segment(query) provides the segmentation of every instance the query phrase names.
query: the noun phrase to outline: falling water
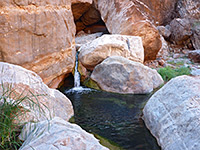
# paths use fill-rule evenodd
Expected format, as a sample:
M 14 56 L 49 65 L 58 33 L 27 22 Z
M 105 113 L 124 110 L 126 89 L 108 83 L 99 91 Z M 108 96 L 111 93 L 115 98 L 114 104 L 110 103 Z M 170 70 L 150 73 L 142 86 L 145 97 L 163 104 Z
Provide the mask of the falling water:
M 68 93 L 75 93 L 73 92 L 80 93 L 86 93 L 92 90 L 93 89 L 87 88 L 85 88 L 80 85 L 80 73 L 78 71 L 78 56 L 79 52 L 77 52 L 76 55 L 75 67 L 74 72 L 74 87 L 72 89 L 68 90 L 65 91 L 66 95 Z
M 74 87 L 80 87 L 80 75 L 78 71 L 78 53 L 77 51 L 76 56 L 75 66 L 74 75 Z

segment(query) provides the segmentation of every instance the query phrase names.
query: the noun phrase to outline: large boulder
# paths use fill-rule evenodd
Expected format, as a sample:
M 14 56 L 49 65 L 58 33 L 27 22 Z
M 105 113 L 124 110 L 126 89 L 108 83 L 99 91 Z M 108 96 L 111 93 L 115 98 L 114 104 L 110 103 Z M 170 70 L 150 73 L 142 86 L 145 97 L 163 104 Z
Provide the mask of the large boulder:
M 142 41 L 140 37 L 131 36 L 119 35 L 104 35 L 89 43 L 85 44 L 80 47 L 79 61 L 81 62 L 83 66 L 92 71 L 94 67 L 105 59 L 110 56 L 122 56 L 133 61 L 135 61 L 143 63 L 144 57 L 144 50 L 142 45 Z
M 43 80 L 47 84 L 51 87 L 57 87 L 59 83 L 67 73 L 71 73 L 72 72 L 75 60 L 75 26 L 71 10 L 71 0 L 62 1 L 58 0 L 42 0 L 44 1 L 31 0 L 27 1 L 23 0 L 5 0 L 0 2 L 0 46 L 0 61 L 8 62 L 22 66 L 37 73 Z
M 48 88 L 48 86 L 43 83 L 41 78 L 35 73 L 16 65 L 8 64 L 9 63 L 0 62 L 0 94 L 1 96 L 10 93 L 11 93 L 10 98 L 11 99 L 16 100 L 20 98 L 27 97 L 32 100 L 27 99 L 22 103 L 24 108 L 28 108 L 31 112 L 27 112 L 25 116 L 21 116 L 23 117 L 21 121 L 25 122 L 28 121 L 38 121 L 42 120 L 56 116 L 60 117 L 65 120 L 69 120 L 73 115 L 74 114 L 72 105 L 69 99 L 63 94 L 57 90 Z M 10 91 L 6 94 L 5 91 Z
M 182 18 L 177 18 L 173 19 L 170 23 L 170 28 L 171 34 L 170 39 L 173 43 L 181 45 L 185 45 L 190 41 L 190 37 L 191 37 L 193 33 L 192 32 L 192 28 L 189 20 L 185 18 L 181 19 Z
M 144 114 L 143 118 L 147 127 L 156 138 L 159 144 L 163 150 L 195 150 L 200 149 L 199 135 L 200 133 L 199 119 L 200 115 L 200 76 L 195 77 L 185 76 L 181 76 L 175 78 L 171 80 L 152 96 L 144 108 L 143 113 Z
M 20 139 L 24 141 L 25 141 L 20 149 L 21 150 L 32 150 L 30 149 L 39 150 L 65 150 L 107 150 L 109 149 L 99 144 L 98 140 L 91 134 L 88 133 L 82 129 L 82 128 L 75 124 L 72 124 L 61 119 L 57 117 L 49 121 L 43 121 L 35 124 L 33 123 L 28 123 L 23 129 L 21 134 L 20 135 Z
M 112 56 L 103 61 L 103 62 L 95 67 L 91 75 L 91 79 L 96 82 L 101 89 L 110 92 L 121 93 L 125 94 L 129 93 L 134 94 L 144 94 L 152 92 L 153 90 L 154 89 L 158 87 L 162 84 L 163 84 L 163 80 L 156 70 L 154 70 L 140 63 L 132 61 L 120 56 Z
M 94 0 L 97 9 L 100 11 L 103 22 L 104 21 L 109 32 L 113 34 L 122 34 L 127 35 L 142 36 L 145 53 L 145 60 L 155 59 L 157 53 L 161 47 L 161 42 L 159 34 L 157 30 L 154 25 L 160 25 L 168 23 L 173 19 L 175 7 L 178 0 L 139 0 L 141 1 L 135 0 Z
M 189 22 L 192 24 L 192 28 L 193 34 L 191 39 L 192 41 L 193 47 L 196 49 L 200 49 L 200 18 L 200 1 L 198 0 L 179 0 L 177 4 L 177 10 L 176 10 L 181 18 L 186 18 L 191 21 Z

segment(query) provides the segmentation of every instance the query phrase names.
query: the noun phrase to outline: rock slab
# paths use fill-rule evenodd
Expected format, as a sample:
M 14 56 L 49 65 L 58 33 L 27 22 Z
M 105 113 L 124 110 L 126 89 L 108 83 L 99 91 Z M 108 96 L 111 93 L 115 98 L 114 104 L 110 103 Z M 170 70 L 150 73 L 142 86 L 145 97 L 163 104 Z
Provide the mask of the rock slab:
M 93 70 L 94 67 L 100 63 L 105 59 L 110 56 L 122 56 L 126 58 L 134 61 L 143 63 L 144 59 L 144 51 L 141 38 L 139 38 L 141 37 L 120 35 L 116 34 L 117 35 L 104 35 L 96 39 L 89 43 L 85 44 L 80 47 L 79 60 L 82 64 L 85 67 L 90 70 Z
M 151 97 L 144 108 L 143 113 L 144 114 L 143 118 L 147 127 L 156 138 L 159 144 L 163 150 L 195 150 L 200 149 L 199 137 L 200 131 L 199 121 L 200 113 L 200 76 L 192 77 L 183 75 L 185 76 L 180 76 L 172 79 Z
M 97 83 L 101 89 L 110 92 L 120 93 L 127 94 L 129 93 L 134 94 L 144 94 L 149 93 L 153 91 L 153 89 L 158 87 L 162 84 L 164 83 L 162 78 L 157 72 L 157 71 L 150 68 L 140 63 L 132 61 L 120 56 L 113 56 L 106 59 L 101 63 L 95 67 L 91 75 L 91 79 Z
M 51 87 L 56 88 L 60 82 L 56 79 L 64 75 L 72 72 L 75 60 L 75 26 L 71 9 L 71 1 L 69 0 L 64 1 L 56 0 L 45 0 L 41 1 L 31 0 L 16 0 L 5 0 L 0 2 L 0 61 L 2 61 L 14 64 L 20 65 L 26 68 L 35 72 L 42 78 L 44 82 Z
M 99 144 L 98 140 L 91 134 L 88 133 L 82 129 L 82 128 L 75 124 L 72 124 L 61 119 L 61 118 L 56 117 L 49 121 L 43 121 L 35 124 L 33 123 L 28 123 L 23 129 L 21 134 L 20 135 L 20 139 L 24 140 L 25 141 L 20 149 L 21 150 L 29 150 L 33 149 L 38 150 L 65 150 L 107 150 L 109 149 Z
M 26 117 L 21 119 L 24 121 L 38 121 L 53 117 L 55 116 L 60 117 L 65 120 L 69 120 L 73 115 L 74 113 L 72 105 L 69 99 L 63 94 L 57 90 L 48 88 L 48 86 L 44 84 L 42 80 L 37 74 L 33 72 L 16 65 L 8 64 L 9 63 L 0 62 L 0 95 L 4 94 L 3 93 L 3 87 L 5 91 L 6 90 L 10 89 L 11 91 L 12 89 L 15 94 L 11 95 L 11 97 L 14 101 L 16 97 L 17 97 L 21 95 L 21 97 L 27 96 L 30 98 L 37 104 L 40 105 L 41 109 L 40 109 L 36 106 L 32 108 L 30 104 L 26 101 L 23 102 L 23 107 L 27 108 L 31 110 L 31 112 L 27 112 Z M 34 94 L 37 98 L 33 97 Z M 44 112 L 40 111 L 44 109 Z

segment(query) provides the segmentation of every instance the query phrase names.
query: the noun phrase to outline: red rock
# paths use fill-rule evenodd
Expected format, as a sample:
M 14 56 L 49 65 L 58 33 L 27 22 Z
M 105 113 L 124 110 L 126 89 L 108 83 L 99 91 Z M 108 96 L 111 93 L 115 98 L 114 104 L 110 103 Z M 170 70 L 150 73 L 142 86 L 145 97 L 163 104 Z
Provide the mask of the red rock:
M 51 85 L 51 82 L 58 77 L 71 72 L 73 68 L 74 64 L 75 56 L 75 38 L 75 27 L 71 10 L 71 1 L 69 0 L 63 1 L 53 0 L 35 1 L 37 0 L 21 1 L 23 0 L 13 1 L 7 0 L 0 3 L 0 11 L 1 15 L 0 20 L 0 52 L 1 54 L 0 61 L 2 61 L 20 65 L 26 68 L 35 72 L 42 77 L 43 80 L 46 84 Z

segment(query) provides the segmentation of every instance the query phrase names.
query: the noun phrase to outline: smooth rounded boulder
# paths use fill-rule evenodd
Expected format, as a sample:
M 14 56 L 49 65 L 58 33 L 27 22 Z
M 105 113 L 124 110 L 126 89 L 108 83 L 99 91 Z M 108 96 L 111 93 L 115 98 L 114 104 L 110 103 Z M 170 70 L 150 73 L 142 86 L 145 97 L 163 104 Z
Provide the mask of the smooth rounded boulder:
M 143 113 L 144 114 L 143 118 L 145 123 L 147 127 L 156 138 L 158 143 L 163 150 L 195 150 L 200 149 L 200 144 L 199 140 L 200 130 L 199 122 L 200 114 L 200 76 L 193 77 L 184 75 L 176 78 L 172 79 L 153 95 L 149 100 L 144 108 Z
M 41 78 L 35 73 L 19 66 L 2 62 L 0 62 L 0 95 L 6 97 L 10 92 L 13 93 L 9 95 L 9 99 L 5 99 L 8 100 L 17 100 L 21 98 L 28 97 L 21 103 L 23 107 L 24 108 L 29 110 L 31 111 L 26 112 L 26 115 L 22 116 L 21 120 L 22 122 L 33 121 L 39 121 L 49 119 L 52 117 L 59 117 L 65 120 L 69 120 L 74 114 L 73 107 L 70 100 L 63 94 L 57 90 L 55 89 L 48 88 L 48 86 L 44 84 Z M 0 103 L 2 102 L 0 99 Z
M 39 150 L 92 150 L 107 150 L 109 149 L 103 146 L 99 143 L 99 142 L 92 134 L 88 133 L 85 131 L 80 127 L 78 125 L 67 122 L 62 119 L 58 117 L 56 117 L 51 120 L 48 120 L 37 123 L 29 123 L 25 125 L 20 135 L 20 139 L 24 141 L 23 145 L 20 148 L 20 150 L 28 150 L 32 149 Z
M 96 82 L 101 89 L 105 91 L 118 93 L 127 94 L 129 93 L 134 94 L 144 94 L 152 92 L 152 90 L 158 87 L 165 82 L 163 81 L 162 77 L 157 73 L 157 71 L 150 68 L 140 63 L 132 61 L 120 56 L 112 56 L 103 61 L 103 62 L 95 67 L 91 75 L 91 79 Z
M 144 59 L 144 51 L 141 38 L 139 37 L 133 36 L 117 35 L 106 35 L 106 34 L 88 43 L 85 44 L 80 47 L 79 60 L 82 64 L 85 67 L 90 70 L 93 70 L 94 67 L 100 63 L 105 59 L 110 56 L 122 56 L 133 61 L 139 62 L 143 63 Z

